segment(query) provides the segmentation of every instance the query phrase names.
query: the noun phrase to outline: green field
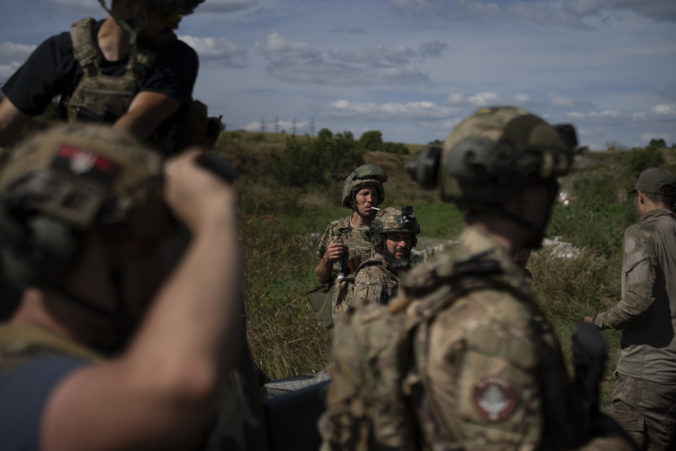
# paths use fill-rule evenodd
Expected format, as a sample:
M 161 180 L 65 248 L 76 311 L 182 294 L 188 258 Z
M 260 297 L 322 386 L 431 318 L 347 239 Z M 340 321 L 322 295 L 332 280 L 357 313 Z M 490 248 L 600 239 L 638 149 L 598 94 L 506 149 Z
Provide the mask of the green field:
M 306 183 L 289 185 L 275 166 L 285 164 L 285 148 L 290 137 L 264 135 L 247 139 L 242 131 L 237 137 L 220 137 L 217 150 L 227 155 L 240 169 L 241 175 L 237 182 L 241 200 L 242 239 L 246 256 L 246 289 L 249 339 L 256 362 L 270 378 L 280 378 L 298 374 L 316 372 L 325 366 L 330 335 L 321 325 L 304 294 L 316 286 L 313 270 L 316 263 L 314 234 L 319 234 L 329 222 L 349 213 L 339 202 L 343 179 L 349 171 L 336 160 L 338 168 L 312 168 L 312 158 L 329 158 L 309 149 L 315 139 L 306 137 L 294 138 L 295 156 L 300 155 L 310 167 L 298 169 Z M 551 239 L 556 235 L 579 250 L 577 258 L 555 258 L 545 249 L 533 253 L 528 266 L 533 275 L 533 290 L 556 330 L 566 358 L 570 364 L 570 336 L 576 322 L 586 315 L 594 315 L 616 302 L 620 295 L 620 275 L 623 230 L 636 219 L 626 194 L 642 165 L 653 164 L 642 149 L 625 152 L 586 152 L 575 162 L 579 170 L 562 180 L 562 189 L 571 201 L 569 205 L 557 204 L 547 234 Z M 436 193 L 422 191 L 407 177 L 403 168 L 410 155 L 395 155 L 380 151 L 361 151 L 353 164 L 367 162 L 382 165 L 389 175 L 384 206 L 413 205 L 422 229 L 421 236 L 430 239 L 452 239 L 462 228 L 461 215 L 453 205 L 441 203 Z M 612 384 L 611 378 L 619 348 L 619 332 L 603 332 L 609 347 L 605 381 L 602 386 L 603 400 L 607 402 Z M 669 166 L 674 160 L 674 149 L 660 149 L 662 160 Z

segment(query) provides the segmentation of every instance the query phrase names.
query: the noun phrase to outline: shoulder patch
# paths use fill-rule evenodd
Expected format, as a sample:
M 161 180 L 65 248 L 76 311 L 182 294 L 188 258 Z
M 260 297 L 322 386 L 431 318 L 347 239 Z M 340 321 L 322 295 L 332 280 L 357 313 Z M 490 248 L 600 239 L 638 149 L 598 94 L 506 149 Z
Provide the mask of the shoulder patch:
M 516 407 L 518 399 L 515 391 L 512 385 L 509 381 L 502 377 L 493 375 L 482 378 L 474 387 L 472 397 L 473 403 L 480 416 L 488 421 L 495 422 L 501 421 L 509 417 L 514 411 Z

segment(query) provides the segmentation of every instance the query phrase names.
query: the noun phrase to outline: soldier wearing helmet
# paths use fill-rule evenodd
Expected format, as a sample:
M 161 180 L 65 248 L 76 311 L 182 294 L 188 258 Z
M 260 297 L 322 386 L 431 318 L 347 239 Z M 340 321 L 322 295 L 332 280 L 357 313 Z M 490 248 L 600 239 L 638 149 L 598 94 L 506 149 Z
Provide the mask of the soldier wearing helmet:
M 400 283 L 398 294 L 383 311 L 370 306 L 337 326 L 334 337 L 345 344 L 376 343 L 357 352 L 368 357 L 363 368 L 370 375 L 363 379 L 336 364 L 327 401 L 328 410 L 320 423 L 326 449 L 347 449 L 340 444 L 359 442 L 374 448 L 405 449 L 573 449 L 589 443 L 600 418 L 574 392 L 553 328 L 539 309 L 520 268 L 513 262 L 513 252 L 539 247 L 557 192 L 557 178 L 570 172 L 575 144 L 570 126 L 554 127 L 529 112 L 513 107 L 482 108 L 459 124 L 448 136 L 442 149 L 430 148 L 407 168 L 424 186 L 440 186 L 443 200 L 455 202 L 463 210 L 467 224 L 454 245 L 411 269 Z M 631 449 L 622 439 L 613 436 L 603 449 Z M 405 343 L 396 353 L 382 354 L 398 343 Z M 358 328 L 378 332 L 365 338 Z M 351 393 L 361 393 L 359 403 L 349 398 Z M 400 335 L 387 337 L 390 330 L 399 330 Z M 371 324 L 381 324 L 381 329 L 366 329 Z M 381 382 L 368 386 L 370 376 Z M 382 387 L 393 387 L 395 394 Z M 357 342 L 346 340 L 358 336 Z
M 369 232 L 369 238 L 374 245 L 376 254 L 361 264 L 354 275 L 354 285 L 347 301 L 348 305 L 354 307 L 377 303 L 386 304 L 396 293 L 401 275 L 411 267 L 411 251 L 417 242 L 416 236 L 420 231 L 420 226 L 413 214 L 413 206 L 404 206 L 400 209 L 389 207 L 384 209 L 378 217 L 372 222 Z
M 214 398 L 226 376 L 237 364 L 241 327 L 240 270 L 235 193 L 230 185 L 197 164 L 198 151 L 190 151 L 166 163 L 127 134 L 101 125 L 61 125 L 10 150 L 0 166 L 0 252 L 6 277 L 22 289 L 21 305 L 9 322 L 0 325 L 0 442 L 5 450 L 32 449 L 197 449 L 204 441 L 204 435 L 214 418 Z M 180 256 L 176 247 L 184 226 L 192 236 Z
M 323 232 L 318 245 L 317 256 L 320 260 L 315 269 L 316 276 L 320 283 L 331 285 L 329 297 L 333 316 L 346 310 L 348 305 L 344 302 L 354 280 L 353 276 L 359 265 L 373 255 L 373 245 L 365 236 L 379 209 L 377 208 L 385 199 L 385 191 L 383 185 L 387 180 L 387 175 L 379 166 L 367 164 L 357 168 L 345 178 L 341 198 L 341 205 L 351 209 L 350 215 L 330 223 Z
M 104 0 L 98 0 L 109 14 L 106 19 L 99 21 L 89 18 L 75 22 L 69 31 L 51 37 L 38 46 L 25 63 L 7 81 L 2 88 L 5 97 L 0 105 L 0 147 L 11 143 L 31 116 L 39 115 L 55 97 L 60 96 L 60 114 L 69 121 L 105 122 L 130 133 L 165 151 L 175 151 L 173 138 L 161 138 L 176 129 L 180 117 L 188 112 L 192 103 L 192 92 L 198 69 L 197 53 L 185 43 L 177 39 L 174 33 L 183 15 L 191 13 L 202 0 L 112 0 L 109 8 Z

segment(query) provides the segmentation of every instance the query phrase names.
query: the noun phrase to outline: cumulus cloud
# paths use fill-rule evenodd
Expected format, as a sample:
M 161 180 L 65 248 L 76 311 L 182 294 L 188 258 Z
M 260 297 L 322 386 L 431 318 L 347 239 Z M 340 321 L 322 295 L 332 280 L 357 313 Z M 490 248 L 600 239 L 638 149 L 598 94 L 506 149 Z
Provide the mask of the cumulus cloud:
M 271 32 L 266 36 L 264 40 L 256 42 L 255 46 L 261 54 L 270 59 L 277 60 L 281 59 L 304 60 L 310 60 L 320 58 L 322 52 L 301 41 L 294 41 L 287 39 L 277 32 Z
M 621 117 L 622 113 L 618 111 L 614 110 L 606 110 L 602 111 L 580 112 L 568 112 L 567 116 L 574 119 L 613 119 Z
M 255 0 L 206 0 L 204 3 L 198 6 L 197 12 L 217 12 L 226 13 L 246 9 L 254 6 L 259 3 Z
M 300 83 L 328 84 L 342 86 L 385 84 L 409 84 L 429 81 L 428 76 L 418 70 L 407 67 L 415 59 L 421 58 L 421 53 L 407 46 L 381 46 L 371 49 L 365 49 L 353 51 L 343 50 L 328 51 L 325 55 L 319 50 L 304 42 L 289 39 L 276 32 L 271 32 L 265 38 L 255 44 L 259 53 L 271 61 L 267 68 L 268 74 L 272 77 L 289 82 Z M 426 43 L 425 55 L 441 51 L 442 43 Z
M 467 99 L 472 105 L 479 106 L 483 106 L 495 104 L 498 98 L 497 94 L 490 92 L 481 92 L 474 95 L 468 97 Z
M 253 132 L 265 130 L 266 131 L 275 131 L 275 129 L 289 133 L 293 133 L 295 128 L 296 132 L 303 129 L 307 129 L 309 125 L 308 121 L 280 120 L 275 121 L 277 122 L 265 123 L 262 121 L 253 121 L 246 124 L 243 128 L 247 131 Z
M 220 66 L 236 68 L 242 68 L 247 66 L 247 52 L 245 47 L 239 44 L 231 42 L 226 39 L 213 37 L 201 38 L 188 35 L 183 35 L 179 38 L 195 49 L 201 59 Z
M 419 71 L 393 67 L 365 67 L 321 61 L 313 62 L 277 61 L 270 64 L 268 68 L 268 74 L 275 78 L 294 83 L 304 83 L 327 84 L 339 86 L 401 84 L 419 83 L 429 81 L 428 77 Z
M 9 78 L 20 66 L 22 64 L 18 63 L 11 63 L 9 64 L 0 64 L 0 80 L 4 81 L 5 80 Z
M 650 110 L 653 112 L 660 115 L 676 115 L 676 105 L 662 104 L 658 104 L 660 105 L 656 105 Z
M 20 61 L 22 62 L 26 60 L 30 54 L 37 46 L 10 42 L 0 42 L 0 62 L 4 62 L 11 63 Z
M 519 1 L 508 3 L 486 0 L 457 0 L 453 1 L 431 0 L 390 0 L 391 6 L 398 11 L 433 15 L 444 18 L 451 18 L 466 17 L 479 19 L 501 15 L 513 17 L 528 22 L 556 25 L 575 28 L 588 28 L 584 21 L 588 17 L 600 15 L 607 20 L 610 13 L 621 11 L 629 11 L 656 21 L 676 21 L 676 3 L 672 0 L 564 0 L 557 2 L 549 2 Z
M 445 49 L 448 48 L 448 44 L 442 42 L 438 40 L 434 40 L 420 44 L 418 52 L 421 57 L 427 57 L 429 56 L 440 57 Z
M 426 101 L 403 103 L 385 103 L 379 104 L 371 102 L 351 102 L 347 100 L 338 100 L 330 104 L 322 109 L 322 114 L 327 117 L 344 118 L 356 118 L 374 120 L 432 120 L 445 119 L 451 116 L 458 114 L 460 110 L 458 108 L 438 105 L 432 102 Z

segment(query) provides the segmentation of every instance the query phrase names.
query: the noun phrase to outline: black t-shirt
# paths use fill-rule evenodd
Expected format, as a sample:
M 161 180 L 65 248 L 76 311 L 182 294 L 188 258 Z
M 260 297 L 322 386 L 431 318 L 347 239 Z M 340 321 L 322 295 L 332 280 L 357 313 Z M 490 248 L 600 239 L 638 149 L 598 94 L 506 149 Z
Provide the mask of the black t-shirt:
M 32 116 L 40 114 L 55 96 L 68 96 L 74 91 L 83 74 L 82 68 L 73 55 L 73 44 L 68 31 L 49 38 L 40 44 L 23 65 L 7 81 L 2 88 L 3 92 L 22 113 Z M 182 41 L 176 39 L 167 43 L 159 52 L 155 63 L 140 91 L 148 91 L 164 94 L 177 99 L 184 105 L 188 105 L 192 99 L 192 91 L 196 79 L 199 62 L 196 52 Z M 109 75 L 123 75 L 129 58 L 125 58 L 112 63 L 102 58 L 101 67 L 103 73 Z M 95 26 L 94 34 L 96 34 L 103 21 L 99 21 Z

